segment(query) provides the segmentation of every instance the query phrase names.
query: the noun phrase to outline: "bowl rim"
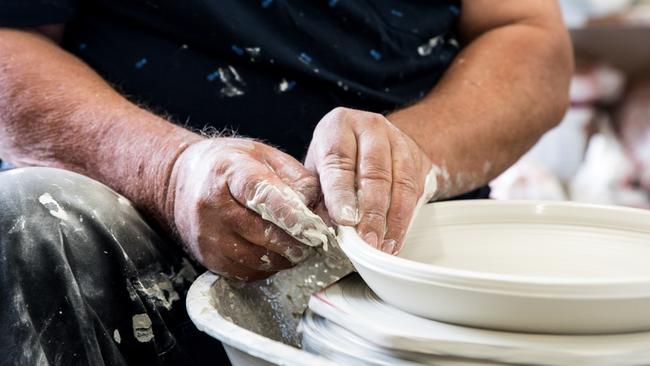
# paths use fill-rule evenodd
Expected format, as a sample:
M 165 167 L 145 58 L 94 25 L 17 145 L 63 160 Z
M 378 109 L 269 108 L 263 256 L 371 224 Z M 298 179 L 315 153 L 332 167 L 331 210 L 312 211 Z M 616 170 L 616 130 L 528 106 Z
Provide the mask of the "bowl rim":
M 477 291 L 500 292 L 530 296 L 597 297 L 611 298 L 624 297 L 641 297 L 650 296 L 650 276 L 640 276 L 618 277 L 614 279 L 598 279 L 579 277 L 551 277 L 504 274 L 452 268 L 428 264 L 388 254 L 372 247 L 363 241 L 352 227 L 339 227 L 339 241 L 341 248 L 354 264 L 359 264 L 383 275 L 394 276 L 415 281 L 444 286 L 461 287 Z M 500 201 L 486 200 L 445 201 L 428 204 L 423 209 L 447 210 L 461 208 L 475 207 L 495 209 L 512 209 L 533 210 L 539 215 L 553 213 L 553 209 L 569 209 L 578 212 L 587 212 L 592 217 L 605 215 L 620 223 L 612 228 L 630 228 L 635 227 L 638 231 L 650 233 L 650 211 L 636 208 L 557 201 Z M 634 220 L 630 220 L 630 215 L 634 216 Z M 624 213 L 625 221 L 621 219 Z
M 185 300 L 186 310 L 191 320 L 197 328 L 225 344 L 251 356 L 273 364 L 289 366 L 342 366 L 341 364 L 307 352 L 301 349 L 271 339 L 244 328 L 236 324 L 220 314 L 219 309 L 214 306 L 212 299 L 212 288 L 215 282 L 219 279 L 219 275 L 207 271 L 196 279 L 190 287 Z

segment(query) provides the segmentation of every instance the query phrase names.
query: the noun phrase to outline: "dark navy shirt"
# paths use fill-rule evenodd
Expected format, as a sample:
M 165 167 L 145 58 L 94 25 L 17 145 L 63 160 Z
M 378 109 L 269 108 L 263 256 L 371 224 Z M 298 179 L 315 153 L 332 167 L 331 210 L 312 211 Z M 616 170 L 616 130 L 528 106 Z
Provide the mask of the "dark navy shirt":
M 130 99 L 191 128 L 232 129 L 240 134 L 261 139 L 282 149 L 299 159 L 303 158 L 314 128 L 323 115 L 338 105 L 378 112 L 386 112 L 416 101 L 434 86 L 458 51 L 459 46 L 455 36 L 455 24 L 460 11 L 460 2 L 451 0 L 70 0 L 0 0 L 0 25 L 25 27 L 57 23 L 67 23 L 63 46 L 82 59 Z

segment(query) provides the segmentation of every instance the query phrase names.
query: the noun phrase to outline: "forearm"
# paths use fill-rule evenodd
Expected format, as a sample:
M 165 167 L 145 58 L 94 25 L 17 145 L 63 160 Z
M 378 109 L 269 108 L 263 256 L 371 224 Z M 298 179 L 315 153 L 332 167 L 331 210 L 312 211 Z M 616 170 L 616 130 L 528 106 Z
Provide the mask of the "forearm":
M 167 191 L 167 181 L 176 158 L 185 147 L 202 137 L 174 125 L 128 101 L 116 92 L 90 68 L 43 37 L 28 32 L 2 29 L 0 35 L 0 85 L 0 157 L 19 166 L 33 165 L 59 167 L 75 171 L 103 182 L 132 200 L 136 206 L 159 221 L 165 221 L 160 208 L 165 206 Z
M 439 188 L 438 199 L 463 193 L 486 183 L 516 161 L 547 130 L 561 120 L 568 100 L 568 84 L 572 67 L 572 60 L 567 36 L 562 31 L 552 32 L 536 24 L 514 23 L 496 28 L 477 36 L 457 57 L 437 86 L 419 103 L 391 114 L 388 119 L 414 139 L 431 159 L 443 172 L 438 178 Z

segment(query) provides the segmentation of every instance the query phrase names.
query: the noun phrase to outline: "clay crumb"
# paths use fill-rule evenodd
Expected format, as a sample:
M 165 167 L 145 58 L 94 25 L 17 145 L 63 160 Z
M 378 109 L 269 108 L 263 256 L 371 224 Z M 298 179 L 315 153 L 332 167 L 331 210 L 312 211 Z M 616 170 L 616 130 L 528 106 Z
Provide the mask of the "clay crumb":
M 137 314 L 132 317 L 133 334 L 137 341 L 144 343 L 151 341 L 154 337 L 151 320 L 145 312 L 141 314 Z
M 118 329 L 115 329 L 113 333 L 113 338 L 116 343 L 120 344 L 121 342 L 121 337 L 120 333 Z
M 47 192 L 39 196 L 38 200 L 45 208 L 49 210 L 49 214 L 60 219 L 66 221 L 68 220 L 68 216 L 66 212 L 52 196 L 51 194 Z

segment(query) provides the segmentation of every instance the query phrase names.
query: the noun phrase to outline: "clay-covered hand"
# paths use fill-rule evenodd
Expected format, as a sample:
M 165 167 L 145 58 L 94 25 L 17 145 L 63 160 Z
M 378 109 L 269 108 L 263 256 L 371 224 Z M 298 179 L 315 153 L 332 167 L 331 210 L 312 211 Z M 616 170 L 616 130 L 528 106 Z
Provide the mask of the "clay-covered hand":
M 288 155 L 264 144 L 241 138 L 214 138 L 195 143 L 184 151 L 175 163 L 171 177 L 166 211 L 174 227 L 192 255 L 207 268 L 222 275 L 243 280 L 254 280 L 266 277 L 279 270 L 287 268 L 309 256 L 310 246 L 320 245 L 323 221 L 308 208 L 316 205 L 321 195 L 317 178 L 300 163 Z
M 417 202 L 423 193 L 426 177 L 433 164 L 416 143 L 380 114 L 344 108 L 337 108 L 326 114 L 316 127 L 306 160 L 306 167 L 318 173 L 327 210 L 333 221 L 340 225 L 355 226 L 361 237 L 369 244 L 387 253 L 396 254 L 401 247 Z

